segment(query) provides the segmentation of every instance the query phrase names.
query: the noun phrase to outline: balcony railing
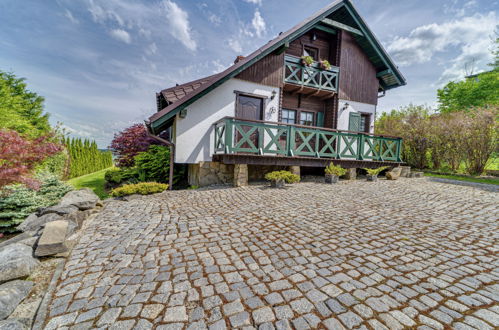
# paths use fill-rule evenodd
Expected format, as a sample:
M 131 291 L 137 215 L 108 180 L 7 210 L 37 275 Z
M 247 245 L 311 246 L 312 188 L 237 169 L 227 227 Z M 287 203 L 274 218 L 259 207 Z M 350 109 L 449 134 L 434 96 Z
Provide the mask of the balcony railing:
M 340 131 L 331 129 L 273 122 L 243 120 L 231 117 L 227 117 L 215 123 L 215 153 L 234 154 L 248 154 L 310 157 L 340 159 L 401 162 L 400 153 L 403 139 L 396 137 L 390 137 L 358 132 Z
M 285 75 L 284 79 L 285 83 L 314 88 L 321 90 L 336 92 L 338 88 L 338 78 L 339 68 L 333 66 L 328 70 L 321 69 L 318 63 L 314 63 L 310 66 L 304 66 L 300 58 L 288 55 L 285 55 Z

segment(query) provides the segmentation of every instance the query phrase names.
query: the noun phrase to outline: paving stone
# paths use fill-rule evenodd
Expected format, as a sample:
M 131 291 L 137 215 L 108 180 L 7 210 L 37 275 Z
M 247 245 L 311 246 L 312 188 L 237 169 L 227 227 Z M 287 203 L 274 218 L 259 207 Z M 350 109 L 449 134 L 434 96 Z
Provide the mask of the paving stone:
M 102 327 L 177 329 L 228 328 L 269 329 L 345 327 L 344 320 L 350 327 L 384 329 L 383 322 L 393 328 L 498 328 L 499 272 L 490 251 L 495 251 L 496 245 L 493 235 L 497 218 L 497 189 L 480 187 L 451 185 L 424 179 L 401 178 L 392 182 L 381 180 L 372 186 L 360 181 L 350 181 L 333 187 L 308 183 L 293 184 L 283 190 L 273 191 L 254 185 L 240 189 L 223 188 L 176 191 L 168 192 L 168 199 L 162 194 L 121 201 L 108 200 L 101 212 L 88 222 L 66 263 L 50 304 L 46 326 L 83 328 L 96 327 L 103 319 Z M 262 324 L 254 322 L 253 312 Z M 401 207 L 387 208 L 387 203 Z
M 185 306 L 177 306 L 175 307 L 171 307 L 166 309 L 164 315 L 164 317 L 163 321 L 166 322 L 170 323 L 179 322 L 184 322 L 188 321 L 188 318 Z
M 352 329 L 357 326 L 361 324 L 363 319 L 356 314 L 352 312 L 348 312 L 343 314 L 338 315 L 338 317 L 341 321 L 348 329 Z
M 272 322 L 275 320 L 275 316 L 272 310 L 272 308 L 268 307 L 264 307 L 253 311 L 252 314 L 253 319 L 256 324 L 259 324 L 267 322 Z
M 99 319 L 96 324 L 96 325 L 100 327 L 101 326 L 108 325 L 114 323 L 120 314 L 122 310 L 121 308 L 113 308 L 106 310 Z
M 323 325 L 329 330 L 341 330 L 345 329 L 343 325 L 337 319 L 333 318 L 330 318 L 323 321 Z

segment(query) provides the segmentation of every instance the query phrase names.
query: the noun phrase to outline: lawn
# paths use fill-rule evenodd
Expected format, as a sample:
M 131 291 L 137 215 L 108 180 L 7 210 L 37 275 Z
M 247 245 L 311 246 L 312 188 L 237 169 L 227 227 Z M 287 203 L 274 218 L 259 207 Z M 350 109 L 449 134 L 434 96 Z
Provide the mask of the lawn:
M 499 178 L 485 178 L 469 177 L 457 175 L 450 175 L 452 174 L 446 175 L 429 173 L 425 173 L 425 176 L 435 177 L 439 178 L 456 180 L 461 181 L 490 184 L 499 185 Z
M 77 189 L 85 188 L 89 188 L 93 190 L 101 199 L 105 199 L 109 197 L 109 196 L 105 189 L 105 181 L 104 177 L 105 173 L 108 169 L 103 170 L 99 171 L 82 176 L 70 180 L 67 182 Z

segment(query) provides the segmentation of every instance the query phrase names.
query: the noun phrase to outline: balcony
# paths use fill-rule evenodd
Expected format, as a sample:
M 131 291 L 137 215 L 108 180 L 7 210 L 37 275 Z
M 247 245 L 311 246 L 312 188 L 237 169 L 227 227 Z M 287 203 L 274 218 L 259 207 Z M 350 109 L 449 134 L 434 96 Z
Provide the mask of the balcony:
M 389 163 L 401 163 L 400 155 L 402 144 L 402 138 L 377 135 L 357 132 L 341 131 L 331 129 L 271 122 L 243 120 L 231 117 L 226 117 L 214 124 L 215 134 L 214 147 L 215 155 L 230 155 L 266 157 L 264 164 L 276 164 L 289 165 L 300 164 L 304 166 L 321 166 L 333 160 L 341 164 L 341 161 L 360 162 L 362 167 L 375 167 Z M 290 158 L 308 160 L 303 162 L 290 161 Z M 280 158 L 286 158 L 279 162 L 275 161 Z M 322 162 L 312 161 L 316 159 Z
M 323 97 L 321 96 L 334 95 L 338 89 L 338 84 L 339 68 L 334 66 L 327 70 L 321 69 L 319 63 L 314 63 L 310 66 L 303 65 L 301 59 L 297 57 L 286 55 L 285 58 L 285 72 L 284 81 L 285 83 L 284 90 L 292 92 Z

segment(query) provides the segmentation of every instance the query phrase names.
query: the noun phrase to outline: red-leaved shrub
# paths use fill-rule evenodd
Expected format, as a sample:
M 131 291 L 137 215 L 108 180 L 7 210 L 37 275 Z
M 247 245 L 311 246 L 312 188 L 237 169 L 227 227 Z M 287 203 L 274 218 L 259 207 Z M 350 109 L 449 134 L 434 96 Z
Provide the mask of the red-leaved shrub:
M 118 156 L 117 165 L 120 167 L 129 167 L 134 165 L 134 157 L 140 152 L 147 151 L 150 145 L 158 143 L 155 140 L 148 136 L 145 126 L 142 124 L 135 124 L 116 134 L 115 134 L 110 146 Z
M 51 136 L 44 136 L 31 140 L 26 139 L 19 135 L 16 131 L 10 130 L 0 130 L 0 188 L 6 185 L 14 183 L 22 183 L 32 188 L 37 189 L 39 184 L 36 180 L 31 177 L 34 167 L 48 157 L 56 154 L 62 150 L 62 146 L 56 143 L 50 142 Z

